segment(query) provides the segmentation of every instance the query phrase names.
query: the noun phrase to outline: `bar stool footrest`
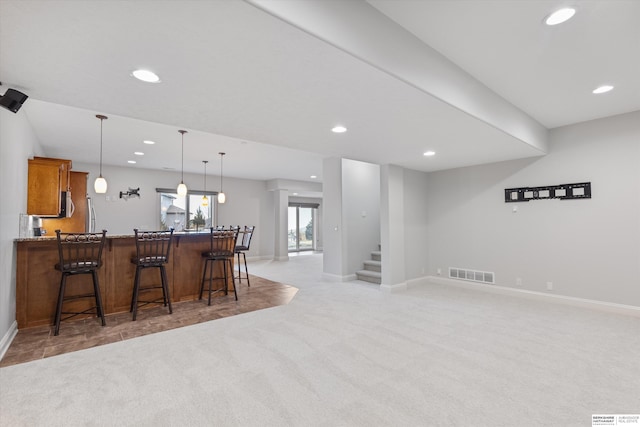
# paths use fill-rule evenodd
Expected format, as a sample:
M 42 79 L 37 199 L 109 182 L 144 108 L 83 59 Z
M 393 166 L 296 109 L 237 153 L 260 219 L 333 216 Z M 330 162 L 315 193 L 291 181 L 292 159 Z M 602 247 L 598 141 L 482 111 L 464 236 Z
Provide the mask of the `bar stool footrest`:
M 87 314 L 94 311 L 96 312 L 96 317 L 100 319 L 99 308 L 100 307 L 94 306 L 80 312 L 71 312 L 63 311 L 59 314 L 64 315 L 68 315 L 70 316 L 63 317 L 62 316 L 60 320 L 62 321 L 78 316 L 78 315 Z

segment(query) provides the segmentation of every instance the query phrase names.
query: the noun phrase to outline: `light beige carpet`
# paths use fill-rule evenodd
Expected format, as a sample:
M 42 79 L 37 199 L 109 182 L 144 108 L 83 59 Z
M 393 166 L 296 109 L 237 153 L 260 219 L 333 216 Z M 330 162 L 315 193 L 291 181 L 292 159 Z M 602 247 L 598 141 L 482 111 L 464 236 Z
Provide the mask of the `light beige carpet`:
M 290 304 L 0 369 L 0 425 L 5 426 L 373 426 L 591 426 L 591 414 L 640 412 L 640 322 L 637 318 L 439 285 L 422 286 L 397 294 L 381 293 L 376 286 L 359 282 L 334 284 L 321 281 L 321 255 L 293 257 L 289 262 L 255 262 L 248 267 L 252 274 L 294 285 L 301 290 Z

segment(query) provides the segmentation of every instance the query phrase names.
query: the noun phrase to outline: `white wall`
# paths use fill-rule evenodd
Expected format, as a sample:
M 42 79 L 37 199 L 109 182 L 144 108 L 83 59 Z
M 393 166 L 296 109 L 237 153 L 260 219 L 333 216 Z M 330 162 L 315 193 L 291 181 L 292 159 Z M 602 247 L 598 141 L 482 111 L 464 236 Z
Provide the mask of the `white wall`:
M 4 109 L 0 109 L 0 201 L 0 262 L 0 341 L 7 335 L 16 318 L 15 269 L 16 256 L 13 240 L 19 236 L 19 215 L 26 212 L 28 165 L 27 159 L 35 155 L 43 155 L 42 149 L 28 121 L 24 112 L 12 113 Z
M 337 158 L 326 158 L 323 162 L 323 203 L 324 207 L 322 220 L 324 233 L 323 238 L 323 272 L 327 275 L 334 277 L 340 277 L 343 275 L 342 270 L 343 244 L 342 225 L 342 182 L 341 159 Z
M 88 185 L 88 194 L 94 199 L 96 212 L 96 229 L 107 229 L 109 234 L 132 234 L 134 228 L 147 229 L 159 229 L 159 199 L 155 188 L 176 188 L 180 180 L 180 173 L 125 167 L 118 167 L 103 165 L 103 175 L 108 181 L 108 192 L 104 195 L 97 195 L 93 189 L 93 184 L 98 172 L 98 164 L 73 163 L 73 170 L 89 172 Z M 266 190 L 266 182 L 225 177 L 225 185 L 226 203 L 219 206 L 218 223 L 222 225 L 256 225 L 256 232 L 252 238 L 251 249 L 248 253 L 247 257 L 269 257 L 273 255 L 273 234 L 274 214 L 271 193 Z M 190 190 L 203 190 L 202 175 L 185 173 L 184 178 L 185 183 Z M 126 191 L 129 187 L 140 188 L 141 198 L 119 199 L 119 191 Z M 212 175 L 209 179 L 214 183 L 217 178 Z
M 412 197 L 413 193 L 405 195 L 404 175 L 406 170 L 396 165 L 387 164 L 381 167 L 380 195 L 381 203 L 381 225 L 380 223 L 382 262 L 381 268 L 382 274 L 381 289 L 387 291 L 394 291 L 406 289 L 405 226 L 404 201 L 406 196 Z
M 429 238 L 427 225 L 428 221 L 427 213 L 429 200 L 427 190 L 427 173 L 410 170 L 404 170 L 404 243 L 405 265 L 405 278 L 408 280 L 425 276 L 429 268 L 428 255 L 430 238 Z
M 517 277 L 522 279 L 522 289 L 547 292 L 546 282 L 553 282 L 553 293 L 595 300 L 640 306 L 640 111 L 551 130 L 550 153 L 543 157 L 437 172 L 428 174 L 428 205 L 427 222 L 429 274 L 435 276 L 437 267 L 446 275 L 449 267 L 460 267 L 495 272 L 497 285 L 515 288 Z M 574 183 L 591 181 L 593 196 L 586 200 L 537 200 L 516 204 L 504 202 L 504 188 Z M 415 188 L 411 191 L 416 194 L 422 190 Z M 515 205 L 518 213 L 512 213 Z

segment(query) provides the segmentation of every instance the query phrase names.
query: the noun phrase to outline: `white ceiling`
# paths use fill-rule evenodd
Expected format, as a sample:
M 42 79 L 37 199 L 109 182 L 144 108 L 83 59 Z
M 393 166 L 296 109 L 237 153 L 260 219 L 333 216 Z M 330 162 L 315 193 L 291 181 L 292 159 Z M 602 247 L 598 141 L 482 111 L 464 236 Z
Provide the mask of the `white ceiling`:
M 311 181 L 312 173 L 322 179 L 322 158 L 334 156 L 427 171 L 540 155 L 536 149 L 393 76 L 245 2 L 237 0 L 219 1 L 130 1 L 126 2 L 28 1 L 0 0 L 0 82 L 31 96 L 18 114 L 26 114 L 48 156 L 68 157 L 78 162 L 96 163 L 99 155 L 99 112 L 110 117 L 104 124 L 104 162 L 125 167 L 130 159 L 139 161 L 133 167 L 180 170 L 180 129 L 186 129 L 184 167 L 187 172 L 202 173 L 202 160 L 210 160 L 209 173 L 218 171 L 219 151 L 225 151 L 225 176 Z M 542 18 L 565 1 L 439 1 L 369 0 L 372 5 L 457 64 L 481 82 L 548 128 L 640 109 L 640 1 L 574 1 L 578 9 L 575 19 L 555 28 L 542 26 Z M 162 84 L 144 84 L 129 76 L 135 68 L 148 68 L 160 74 Z M 604 82 L 616 85 L 616 90 L 596 97 L 589 92 Z M 344 123 L 350 131 L 334 135 L 329 128 Z M 428 159 L 421 155 L 426 149 L 439 154 Z M 143 146 L 142 139 L 156 140 L 155 146 Z M 134 157 L 133 151 L 145 151 L 144 157 Z
M 547 127 L 552 128 L 633 111 L 640 110 L 640 0 L 509 0 L 432 0 L 424 1 L 402 0 L 367 0 L 371 4 L 499 94 Z M 553 26 L 543 25 L 543 19 L 553 11 L 566 6 L 576 7 L 576 15 L 564 24 Z M 615 90 L 605 95 L 595 96 L 590 91 L 603 84 L 615 85 Z

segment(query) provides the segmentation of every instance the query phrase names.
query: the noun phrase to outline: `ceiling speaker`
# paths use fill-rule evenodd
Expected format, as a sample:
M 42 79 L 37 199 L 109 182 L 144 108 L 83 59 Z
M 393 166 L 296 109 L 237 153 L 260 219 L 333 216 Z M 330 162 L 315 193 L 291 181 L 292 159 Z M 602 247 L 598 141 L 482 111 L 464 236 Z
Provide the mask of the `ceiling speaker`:
M 28 96 L 16 90 L 8 88 L 4 96 L 0 96 L 0 105 L 16 114 L 23 104 L 27 100 Z

